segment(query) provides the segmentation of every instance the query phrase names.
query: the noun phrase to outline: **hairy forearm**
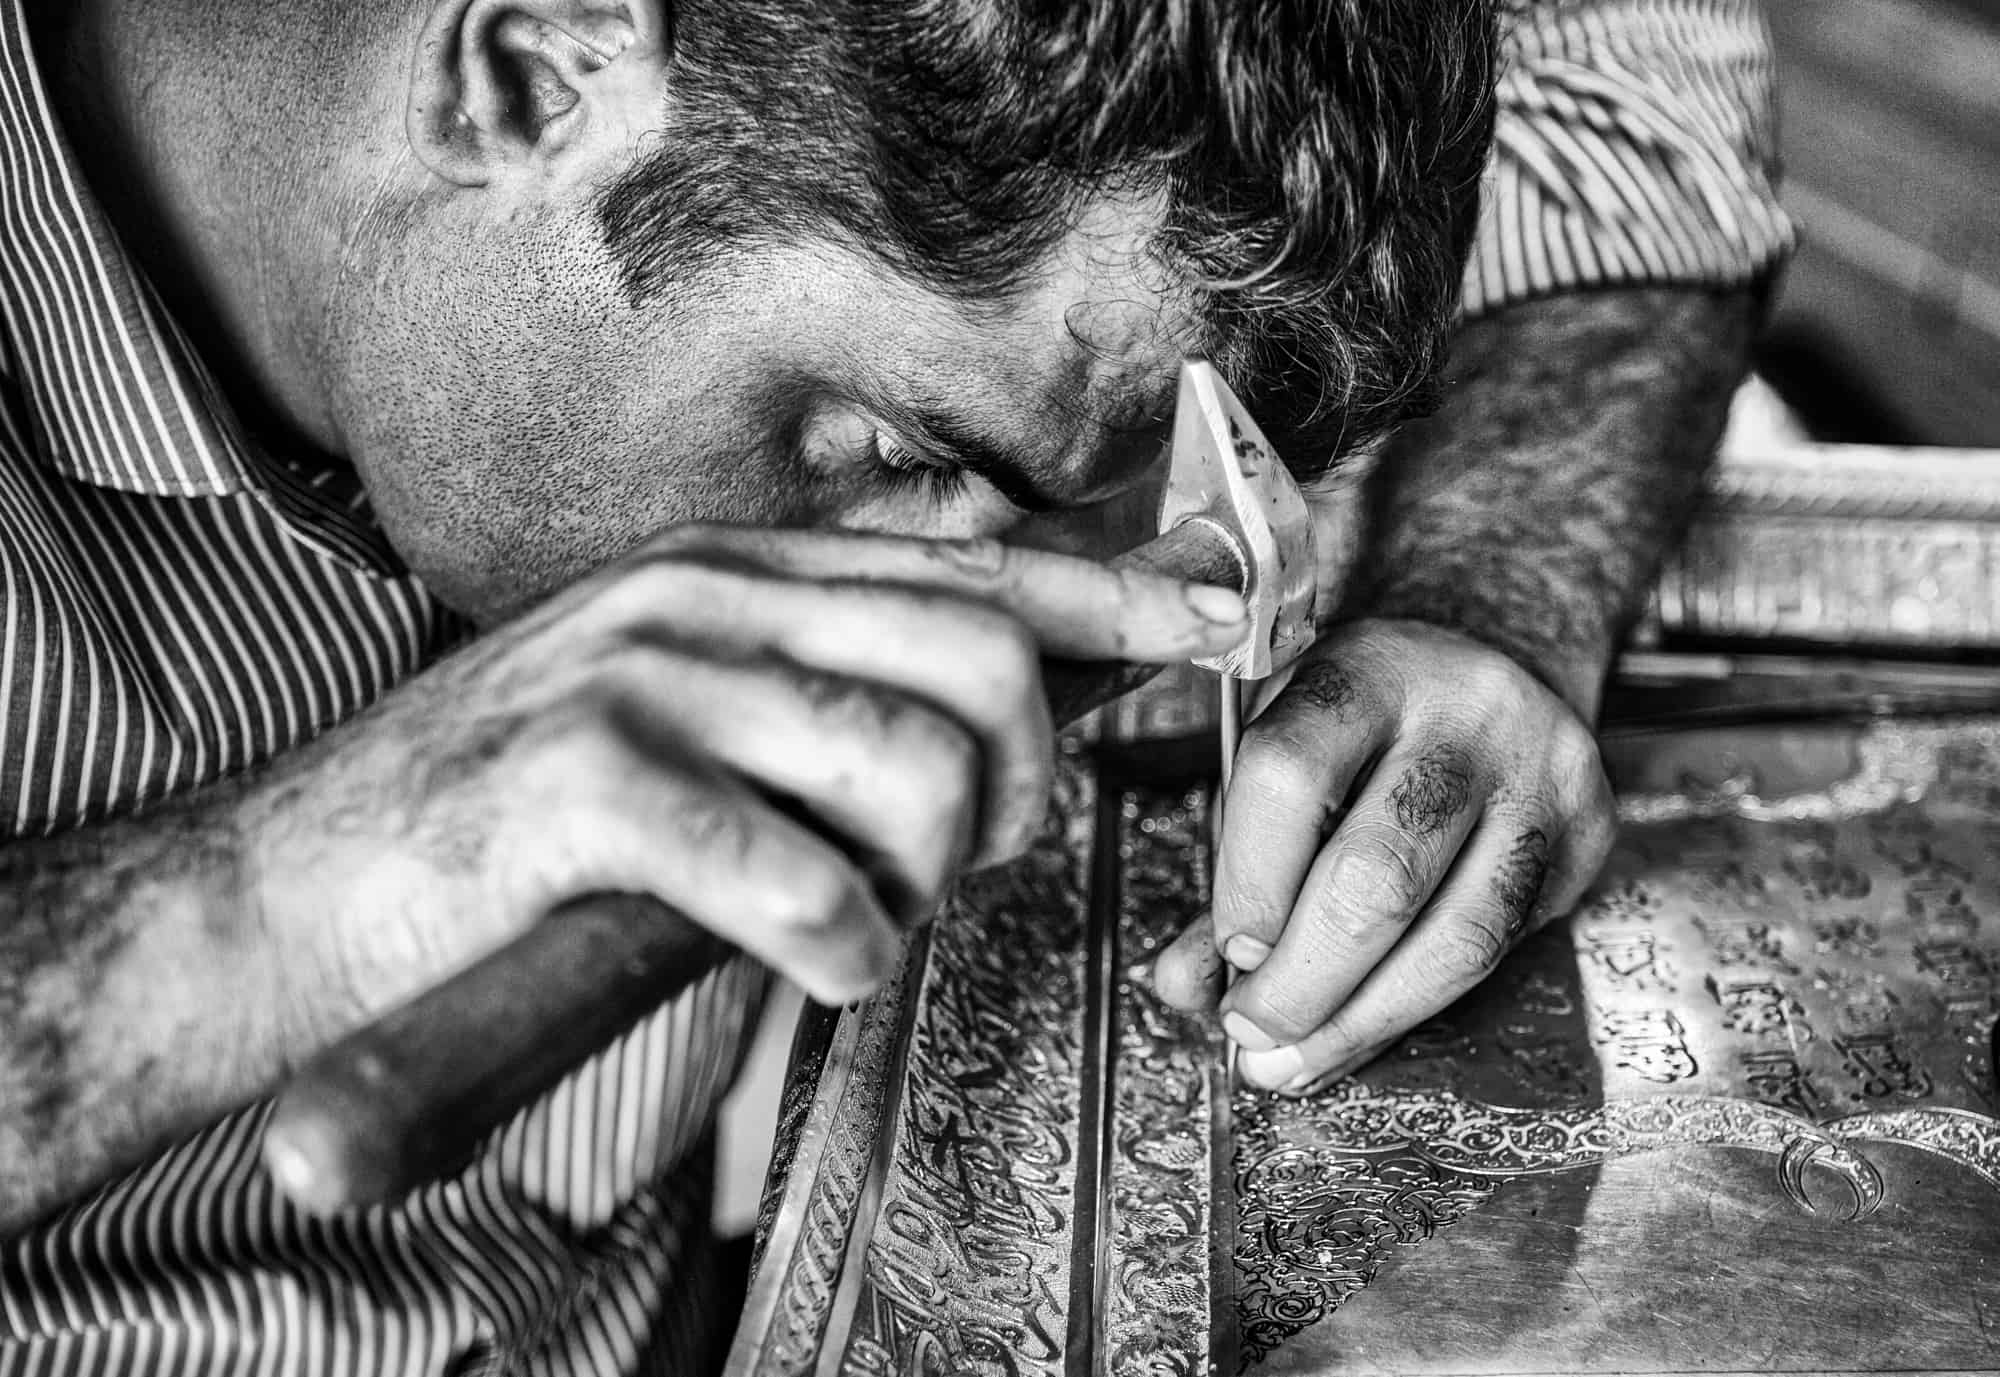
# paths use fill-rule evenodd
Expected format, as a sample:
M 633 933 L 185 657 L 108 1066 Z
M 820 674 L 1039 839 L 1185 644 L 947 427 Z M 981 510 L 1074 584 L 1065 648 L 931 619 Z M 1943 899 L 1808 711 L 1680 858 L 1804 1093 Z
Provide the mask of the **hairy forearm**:
M 253 1096 L 277 1071 L 278 993 L 251 907 L 240 902 L 237 860 L 222 787 L 207 798 L 178 802 L 140 820 L 111 823 L 44 840 L 0 845 L 0 1237 L 13 1232 L 62 1202 Z
M 1443 403 L 1434 415 L 1405 427 L 1388 445 L 1371 480 L 1369 538 L 1342 606 L 1342 615 L 1411 618 L 1456 629 L 1512 655 L 1590 720 L 1612 655 L 1693 504 L 1726 422 L 1730 398 L 1744 371 L 1757 308 L 1753 294 L 1657 289 L 1580 294 L 1517 306 L 1467 327 L 1455 344 Z

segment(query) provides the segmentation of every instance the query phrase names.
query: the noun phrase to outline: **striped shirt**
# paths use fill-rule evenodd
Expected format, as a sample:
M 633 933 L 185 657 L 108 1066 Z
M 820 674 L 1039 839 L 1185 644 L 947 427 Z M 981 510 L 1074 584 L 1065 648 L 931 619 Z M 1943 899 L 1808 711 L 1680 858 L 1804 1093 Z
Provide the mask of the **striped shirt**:
M 285 751 L 356 712 L 464 636 L 464 628 L 406 573 L 384 540 L 351 473 L 253 446 L 146 282 L 137 275 L 82 181 L 42 85 L 17 0 L 0 0 L 0 828 L 32 837 L 126 813 Z M 279 1200 L 255 1163 L 263 1108 L 234 1115 L 0 1248 L 0 1377 L 34 1374 L 338 1374 L 698 1372 L 712 1364 L 730 1317 L 717 1314 L 706 1220 L 712 1109 L 732 1074 L 762 980 L 741 963 L 722 970 L 634 1029 L 501 1132 L 471 1169 L 396 1206 L 325 1222 L 302 1217 Z M 1771 192 L 1771 69 L 1753 7 L 1728 0 L 1516 0 L 1486 215 L 1464 294 L 1468 314 L 1569 287 L 1634 283 L 1742 283 L 1771 266 L 1790 241 Z
M 1505 58 L 1499 82 L 1494 154 L 1488 168 L 1483 213 L 1460 299 L 1466 316 L 1479 317 L 1507 304 L 1580 288 L 1696 284 L 1727 286 L 1751 281 L 1775 266 L 1792 245 L 1794 232 L 1776 197 L 1776 91 L 1768 31 L 1755 0 L 1507 0 Z

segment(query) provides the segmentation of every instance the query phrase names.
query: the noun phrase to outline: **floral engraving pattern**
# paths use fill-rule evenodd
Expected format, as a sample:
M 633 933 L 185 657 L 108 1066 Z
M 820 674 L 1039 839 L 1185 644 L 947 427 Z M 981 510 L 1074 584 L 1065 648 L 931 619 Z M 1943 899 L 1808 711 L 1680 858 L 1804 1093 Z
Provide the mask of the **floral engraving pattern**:
M 1319 1153 L 1306 1148 L 1284 1147 L 1259 1155 L 1256 1146 L 1239 1135 L 1237 1263 L 1240 1354 L 1246 1364 L 1265 1357 L 1287 1339 L 1322 1320 L 1374 1279 L 1379 1264 L 1392 1248 L 1422 1242 L 1490 1199 L 1497 1183 L 1453 1172 L 1411 1153 L 1374 1160 Z M 1255 1131 L 1238 1120 L 1239 1134 Z
M 1197 789 L 1174 799 L 1129 792 L 1119 800 L 1115 1079 L 1112 1086 L 1109 1204 L 1102 1327 L 1103 1371 L 1189 1377 L 1207 1370 L 1211 1355 L 1232 1349 L 1233 1307 L 1216 1286 L 1228 1280 L 1227 1258 L 1210 1256 L 1228 1219 L 1227 1136 L 1215 1116 L 1227 1111 L 1226 1048 L 1211 1020 L 1191 1018 L 1163 1005 L 1144 976 L 1145 966 L 1199 914 L 1208 890 L 1206 791 Z
M 1568 923 L 1568 939 L 1494 982 L 1510 1005 L 1489 1021 L 1464 1012 L 1415 1034 L 1370 1076 L 1338 1084 L 1306 1103 L 1239 1092 L 1234 1106 L 1242 1349 L 1252 1362 L 1327 1315 L 1369 1281 L 1394 1248 L 1424 1243 L 1519 1177 L 1575 1171 L 1644 1153 L 1718 1147 L 1768 1157 L 1773 1187 L 1799 1209 L 1837 1222 L 1865 1219 L 1885 1201 L 1883 1145 L 1915 1149 L 1960 1166 L 1973 1197 L 2000 1186 L 2000 1136 L 1991 1039 L 2000 1004 L 2000 957 L 1992 923 L 2000 882 L 1987 858 L 2000 807 L 2000 722 L 1876 723 L 1855 734 L 1852 771 L 1802 791 L 1765 790 L 1756 737 L 1712 738 L 1704 750 L 1658 751 L 1655 774 L 1673 778 L 1676 761 L 1735 761 L 1747 788 L 1695 788 L 1621 800 L 1627 838 L 1593 899 Z M 1553 1041 L 1591 1056 L 1590 1075 L 1548 1089 L 1533 1109 L 1492 1104 L 1472 1088 L 1519 1094 L 1532 1087 L 1518 1072 Z M 1588 1037 L 1533 1026 L 1539 981 L 1582 1017 Z
M 1924 1152 L 1963 1168 L 1972 1197 L 2000 1187 L 2000 1119 L 1989 1043 L 2000 1008 L 2000 875 L 1988 858 L 2000 800 L 2000 721 L 1863 728 L 1853 774 L 1804 794 L 1765 788 L 1754 768 L 1744 791 L 1627 798 L 1627 836 L 1596 895 L 1572 923 L 1549 929 L 1472 999 L 1416 1031 L 1374 1068 L 1305 1102 L 1217 1089 L 1215 1033 L 1153 1001 L 1140 968 L 1198 910 L 1208 887 L 1203 794 L 1096 781 L 1088 766 L 1066 766 L 1055 826 L 1021 867 L 962 892 L 935 933 L 888 1058 L 893 1135 L 882 1152 L 865 1133 L 840 1137 L 803 1230 L 824 1263 L 797 1267 L 757 1372 L 826 1372 L 816 1347 L 830 1346 L 843 1373 L 1049 1373 L 1072 1370 L 1093 1346 L 1098 1371 L 1173 1376 L 1228 1369 L 1230 1346 L 1251 1362 L 1331 1313 L 1372 1279 L 1391 1252 L 1433 1239 L 1519 1178 L 1565 1173 L 1644 1154 L 1720 1148 L 1764 1157 L 1774 1192 L 1827 1221 L 1862 1219 L 1885 1201 L 1883 1144 Z M 1104 954 L 1085 939 L 1116 899 L 1109 1144 L 1085 1143 L 1080 1108 L 1097 1047 L 1085 1019 Z M 1098 836 L 1097 788 L 1116 791 L 1114 836 Z M 1093 871 L 1093 851 L 1111 843 L 1117 864 Z M 1217 1144 L 1234 1145 L 1227 1176 L 1216 1175 Z M 867 1188 L 846 1166 L 870 1158 Z
M 2000 1123 L 1970 1111 L 1927 1108 L 1864 1112 L 1823 1125 L 1754 1101 L 1688 1095 L 1616 1101 L 1594 1108 L 1563 1111 L 1505 1109 L 1439 1093 L 1381 1094 L 1351 1080 L 1313 1101 L 1294 1101 L 1243 1091 L 1236 1098 L 1238 1226 L 1236 1257 L 1242 1275 L 1240 1324 L 1245 1360 L 1258 1360 L 1368 1284 L 1391 1247 L 1422 1242 L 1484 1202 L 1505 1178 L 1573 1170 L 1644 1152 L 1695 1146 L 1747 1149 L 1773 1156 L 1778 1187 L 1801 1210 L 1854 1221 L 1874 1212 L 1883 1198 L 1882 1176 L 1861 1149 L 1870 1142 L 1913 1147 L 1954 1162 L 2000 1191 Z M 1825 1170 L 1846 1189 L 1837 1210 L 1808 1184 L 1808 1168 Z
M 801 1377 L 813 1371 L 827 1333 L 873 1151 L 886 1106 L 887 1068 L 904 1012 L 906 992 L 914 974 L 909 962 L 902 973 L 862 1009 L 848 1011 L 822 1074 L 827 1096 L 803 1134 L 813 1145 L 799 1157 L 811 1170 L 789 1183 L 761 1265 L 773 1274 L 762 1286 L 772 1300 L 771 1313 L 752 1343 L 731 1357 L 731 1371 L 752 1369 L 769 1377 Z

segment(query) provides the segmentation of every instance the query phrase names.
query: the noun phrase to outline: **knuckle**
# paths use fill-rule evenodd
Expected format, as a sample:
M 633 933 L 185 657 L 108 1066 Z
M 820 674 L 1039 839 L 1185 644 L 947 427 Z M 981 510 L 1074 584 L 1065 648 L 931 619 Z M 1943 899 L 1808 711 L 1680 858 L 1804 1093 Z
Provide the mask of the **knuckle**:
M 1616 843 L 1618 834 L 1618 824 L 1615 811 L 1607 799 L 1605 807 L 1592 811 L 1588 817 L 1573 830 L 1572 849 L 1575 867 L 1583 873 L 1586 879 L 1594 875 L 1607 859 Z
M 860 737 L 879 745 L 893 739 L 911 716 L 908 700 L 863 681 L 781 660 L 773 670 L 785 679 L 786 690 L 794 695 L 819 727 L 831 733 Z
M 1449 915 L 1436 940 L 1429 946 L 1428 961 L 1433 975 L 1445 986 L 1455 989 L 1480 980 L 1497 965 L 1511 943 L 1514 928 L 1510 918 L 1496 909 L 1481 908 Z
M 881 771 L 884 811 L 897 820 L 893 829 L 904 860 L 915 868 L 926 891 L 942 885 L 959 849 L 959 839 L 968 835 L 981 803 L 980 753 L 970 737 L 943 719 L 921 712 L 921 738 L 889 768 Z
M 647 640 L 636 633 L 604 635 L 565 658 L 559 667 L 536 666 L 536 674 L 547 675 L 553 671 L 568 690 L 562 695 L 583 715 L 593 720 L 607 720 L 615 714 L 618 705 L 644 693 L 647 685 L 658 683 L 678 665 L 685 666 L 679 649 Z
M 1594 735 L 1579 729 L 1557 732 L 1551 749 L 1551 764 L 1557 781 L 1567 796 L 1595 801 L 1609 797 L 1609 785 L 1604 772 L 1601 750 Z
M 1269 931 L 1273 914 L 1280 923 L 1286 906 L 1272 888 L 1253 874 L 1243 873 L 1244 867 L 1230 864 L 1226 850 L 1217 866 L 1212 893 L 1212 907 L 1216 917 L 1218 932 L 1230 937 L 1240 932 L 1268 941 L 1272 935 Z
M 1509 940 L 1526 925 L 1541 899 L 1548 880 L 1553 847 L 1547 833 L 1540 828 L 1530 826 L 1518 833 L 1500 862 L 1491 882 L 1491 891 L 1505 940 Z
M 484 751 L 489 759 L 515 753 L 521 770 L 535 779 L 542 790 L 559 789 L 573 781 L 598 782 L 620 778 L 630 769 L 631 746 L 621 728 L 618 707 L 622 695 L 608 683 L 597 683 L 571 692 L 557 702 L 538 710 L 530 720 L 492 723 L 475 740 L 474 751 Z
M 1259 1029 L 1271 1036 L 1280 1045 L 1294 1044 L 1313 1034 L 1323 1021 L 1325 1014 L 1323 995 L 1312 982 L 1286 981 L 1269 985 L 1252 997 L 1243 1000 L 1240 1011 Z
M 1425 858 L 1411 854 L 1416 849 L 1407 835 L 1387 826 L 1362 824 L 1346 840 L 1347 858 L 1337 874 L 1341 882 L 1334 897 L 1344 910 L 1375 915 L 1374 921 L 1406 925 L 1429 897 L 1430 879 Z
M 727 615 L 743 605 L 753 586 L 749 566 L 699 557 L 692 547 L 656 553 L 627 568 L 600 590 L 597 603 L 620 622 L 651 624 L 691 609 L 705 609 Z
M 1479 656 L 1466 665 L 1458 677 L 1459 691 L 1467 701 L 1483 707 L 1490 715 L 1515 710 L 1527 696 L 1531 680 L 1525 671 L 1509 657 L 1496 653 Z
M 1299 667 L 1274 711 L 1306 711 L 1316 715 L 1344 720 L 1375 709 L 1375 693 L 1346 661 L 1323 656 L 1310 659 Z
M 753 885 L 767 876 L 765 868 L 753 865 L 763 844 L 753 820 L 732 801 L 696 789 L 676 802 L 676 824 L 682 840 L 691 853 L 706 858 L 712 866 L 732 875 L 740 874 Z
M 1000 582 L 1007 576 L 1013 564 L 1013 558 L 1008 547 L 997 539 L 989 537 L 964 537 L 936 540 L 929 545 L 932 557 L 945 568 L 962 577 L 984 583 Z
M 1130 565 L 1114 564 L 1099 566 L 1106 578 L 1105 591 L 1110 608 L 1123 616 L 1131 616 L 1143 609 L 1163 608 L 1175 619 L 1186 618 L 1190 612 L 1178 579 L 1158 571 Z
M 836 934 L 853 910 L 863 882 L 850 865 L 830 857 L 814 859 L 797 855 L 787 858 L 785 864 L 770 869 L 764 903 L 767 920 L 778 929 L 797 938 L 825 938 Z
M 787 664 L 790 691 L 798 695 L 821 730 L 855 742 L 861 755 L 874 760 L 864 779 L 869 791 L 890 802 L 908 802 L 903 814 L 938 805 L 941 789 L 947 804 L 960 802 L 975 786 L 980 767 L 980 752 L 969 732 L 921 700 L 883 685 Z
M 1473 800 L 1477 775 L 1472 757 L 1465 748 L 1453 742 L 1439 742 L 1425 748 L 1403 771 L 1390 793 L 1389 804 L 1397 825 L 1413 837 L 1424 838 L 1440 833 L 1466 812 Z
M 1321 788 L 1320 772 L 1315 766 L 1312 740 L 1288 719 L 1268 723 L 1261 719 L 1244 730 L 1234 765 L 1231 789 L 1240 788 L 1267 801 L 1295 806 L 1301 798 L 1318 794 Z

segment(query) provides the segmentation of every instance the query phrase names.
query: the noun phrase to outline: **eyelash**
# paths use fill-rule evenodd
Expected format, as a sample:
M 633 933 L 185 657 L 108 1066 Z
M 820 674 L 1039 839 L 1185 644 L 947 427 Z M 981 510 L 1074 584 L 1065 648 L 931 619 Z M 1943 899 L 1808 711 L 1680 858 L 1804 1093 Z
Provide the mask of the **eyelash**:
M 968 476 L 964 470 L 931 460 L 878 432 L 873 437 L 874 458 L 885 484 L 898 493 L 915 493 L 933 507 L 943 507 L 964 496 L 968 489 Z

